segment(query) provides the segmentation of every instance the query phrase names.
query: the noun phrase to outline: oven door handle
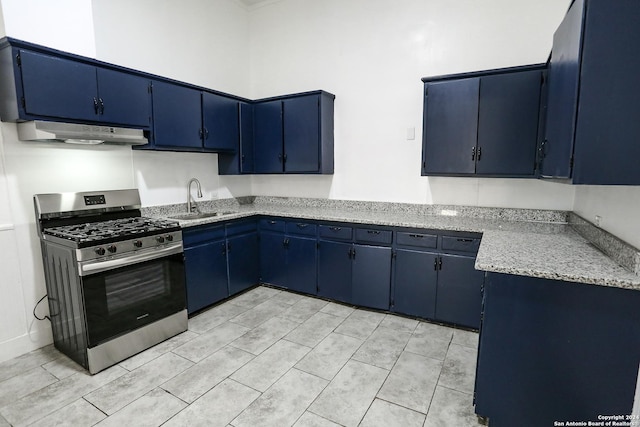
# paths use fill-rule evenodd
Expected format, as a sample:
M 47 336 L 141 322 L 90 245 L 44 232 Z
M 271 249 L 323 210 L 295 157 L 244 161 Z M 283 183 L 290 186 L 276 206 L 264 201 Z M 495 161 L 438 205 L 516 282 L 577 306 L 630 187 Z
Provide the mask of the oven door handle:
M 161 258 L 172 255 L 178 254 L 183 252 L 183 246 L 181 242 L 161 248 L 155 248 L 150 251 L 142 253 L 138 253 L 120 258 L 111 259 L 103 261 L 92 261 L 81 263 L 79 263 L 79 276 L 86 276 L 134 264 Z

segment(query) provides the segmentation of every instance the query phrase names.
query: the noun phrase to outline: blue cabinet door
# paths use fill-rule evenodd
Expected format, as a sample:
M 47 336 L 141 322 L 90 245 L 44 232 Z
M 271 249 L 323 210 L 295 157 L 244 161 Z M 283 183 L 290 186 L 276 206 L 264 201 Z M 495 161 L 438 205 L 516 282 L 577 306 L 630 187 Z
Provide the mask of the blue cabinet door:
M 359 245 L 354 245 L 352 275 L 352 303 L 361 306 L 385 310 L 389 309 L 390 301 L 391 259 L 392 252 L 390 247 Z
M 100 104 L 99 113 L 99 119 L 104 122 L 141 127 L 149 127 L 151 123 L 151 97 L 149 89 L 150 81 L 142 77 L 107 69 L 97 68 L 98 90 Z
M 571 160 L 573 156 L 580 72 L 580 58 L 582 42 L 582 26 L 584 6 L 584 0 L 575 0 L 554 35 L 553 45 L 548 74 L 548 90 L 546 128 L 545 141 L 542 148 L 543 154 L 542 168 L 541 175 L 548 177 L 555 177 L 566 178 L 571 176 Z
M 352 245 L 349 243 L 343 243 L 327 241 L 319 241 L 318 258 L 318 295 L 340 301 L 350 303 L 352 298 L 351 286 L 352 274 L 352 262 L 351 255 Z
M 317 294 L 317 239 L 288 236 L 286 248 L 287 256 L 287 288 L 313 295 Z
M 227 275 L 226 244 L 224 240 L 221 240 L 186 248 L 184 252 L 185 256 L 185 266 L 187 301 L 187 307 L 190 314 L 225 298 L 229 296 L 227 284 Z
M 227 252 L 229 275 L 229 289 L 230 295 L 236 294 L 257 284 L 259 280 L 259 256 L 258 233 L 254 232 L 236 236 L 227 239 Z
M 640 294 L 633 290 L 495 273 L 488 273 L 485 289 L 484 316 L 481 328 L 475 390 L 477 414 L 491 418 L 490 424 L 498 427 L 523 425 L 523 418 L 532 426 L 550 426 L 560 420 L 598 421 L 598 416 L 605 414 L 628 414 L 632 412 L 640 355 Z
M 239 102 L 239 144 L 233 152 L 220 152 L 218 155 L 218 171 L 220 175 L 233 175 L 253 173 L 254 169 L 254 156 L 253 117 L 253 107 L 251 103 Z
M 25 101 L 25 113 L 32 115 L 91 121 L 97 120 L 98 93 L 95 67 L 78 62 L 24 50 L 20 50 L 21 69 L 23 94 Z
M 253 105 L 248 103 L 240 103 L 240 173 L 254 173 L 254 132 Z
M 277 233 L 261 231 L 260 234 L 260 279 L 262 282 L 282 287 L 287 287 L 286 245 L 286 241 L 284 233 Z
M 479 112 L 476 157 L 476 174 L 516 176 L 531 176 L 535 173 L 542 74 L 541 70 L 483 76 L 480 80 Z
M 406 249 L 398 249 L 396 253 L 394 277 L 394 284 L 393 311 L 403 314 L 431 319 L 435 319 L 436 301 L 438 255 L 433 253 Z
M 154 81 L 152 93 L 153 105 L 153 141 L 155 146 L 162 147 L 172 147 L 177 149 L 196 148 L 202 148 L 201 129 L 202 124 L 201 105 L 201 92 L 198 90 L 168 83 L 159 81 Z
M 440 258 L 441 264 L 438 273 L 437 300 L 436 305 L 436 318 L 446 322 L 473 328 L 479 328 L 482 302 L 482 286 L 484 278 L 483 272 L 475 270 L 475 257 L 442 254 Z
M 237 151 L 238 149 L 240 135 L 239 122 L 239 103 L 237 100 L 208 92 L 202 92 L 202 115 L 204 147 L 211 150 L 232 151 Z
M 320 142 L 320 114 L 319 95 L 309 95 L 285 99 L 282 104 L 283 112 L 284 146 L 284 171 L 290 173 L 317 172 L 319 168 Z
M 271 101 L 256 103 L 254 106 L 254 171 L 257 173 L 279 173 L 283 172 L 283 139 L 282 116 L 282 100 Z
M 476 148 L 478 125 L 478 115 L 480 78 L 470 78 L 450 81 L 429 83 L 425 85 L 425 90 L 423 128 L 423 175 L 436 174 L 473 174 L 475 170 Z

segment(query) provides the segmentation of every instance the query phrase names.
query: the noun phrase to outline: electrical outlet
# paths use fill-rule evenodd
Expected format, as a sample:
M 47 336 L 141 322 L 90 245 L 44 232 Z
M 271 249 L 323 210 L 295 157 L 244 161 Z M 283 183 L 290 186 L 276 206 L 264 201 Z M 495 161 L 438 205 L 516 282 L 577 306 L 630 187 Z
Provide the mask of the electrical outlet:
M 596 215 L 594 220 L 594 224 L 598 227 L 602 226 L 601 225 L 602 216 Z
M 407 140 L 415 140 L 415 127 L 410 127 L 408 128 L 407 129 Z

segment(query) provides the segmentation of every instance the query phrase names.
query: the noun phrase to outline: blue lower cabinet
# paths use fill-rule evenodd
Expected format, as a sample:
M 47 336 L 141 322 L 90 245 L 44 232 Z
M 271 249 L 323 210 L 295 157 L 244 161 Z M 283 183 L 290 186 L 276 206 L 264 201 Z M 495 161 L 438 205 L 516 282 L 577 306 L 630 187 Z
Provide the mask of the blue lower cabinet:
M 436 311 L 436 294 L 438 275 L 437 267 L 438 255 L 434 253 L 407 249 L 398 249 L 396 253 L 394 276 L 394 286 L 393 311 L 412 316 L 434 319 Z
M 255 285 L 259 282 L 259 254 L 258 233 L 255 231 L 249 233 L 227 238 L 227 251 L 229 275 L 229 294 L 233 295 Z
M 352 256 L 352 303 L 361 306 L 378 309 L 389 310 L 392 251 L 390 247 L 360 245 L 356 244 L 353 249 Z
M 482 298 L 482 289 L 484 277 L 484 273 L 474 269 L 475 257 L 468 256 L 441 254 L 439 262 L 436 309 L 435 318 L 442 321 L 477 329 L 480 325 Z
M 287 262 L 286 275 L 287 273 L 286 288 L 313 295 L 317 294 L 317 243 L 315 238 L 307 238 L 288 236 L 286 242 Z
M 640 294 L 636 290 L 494 273 L 487 273 L 484 294 L 484 312 L 481 330 L 475 388 L 475 412 L 488 418 L 492 427 L 507 427 L 519 425 L 550 426 L 559 421 L 598 422 L 602 415 L 627 415 L 632 413 L 640 353 Z
M 286 287 L 287 281 L 287 262 L 286 258 L 287 254 L 285 237 L 284 233 L 276 233 L 261 231 L 260 236 L 260 278 L 261 282 L 270 284 L 281 287 Z
M 187 297 L 187 306 L 189 314 L 215 303 L 229 296 L 227 281 L 227 271 L 226 246 L 225 240 L 220 240 L 188 248 L 184 250 L 185 260 L 185 266 Z
M 324 241 L 319 241 L 318 256 L 318 295 L 339 301 L 350 303 L 352 298 L 351 282 L 352 280 L 352 261 L 351 257 L 352 243 L 347 243 Z

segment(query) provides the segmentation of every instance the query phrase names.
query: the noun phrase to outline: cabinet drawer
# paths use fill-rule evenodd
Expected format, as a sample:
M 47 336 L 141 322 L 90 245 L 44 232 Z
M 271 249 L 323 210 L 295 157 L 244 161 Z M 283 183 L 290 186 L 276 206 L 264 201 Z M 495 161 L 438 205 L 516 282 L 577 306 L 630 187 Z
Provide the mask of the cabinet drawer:
M 364 243 L 374 243 L 391 244 L 392 240 L 392 231 L 388 230 L 364 229 L 359 229 L 359 228 L 355 230 L 355 238 L 357 242 Z
M 290 234 L 294 234 L 310 236 L 315 236 L 317 232 L 317 227 L 315 224 L 311 224 L 303 222 L 286 222 L 286 232 Z
M 227 225 L 227 236 L 231 236 L 241 234 L 257 231 L 257 224 L 255 220 L 250 221 L 233 222 Z
M 467 252 L 477 252 L 480 244 L 480 238 L 466 237 L 446 236 L 442 236 L 442 250 L 464 251 Z
M 224 225 L 216 225 L 214 226 L 196 227 L 184 229 L 182 233 L 183 235 L 183 244 L 185 248 L 188 247 L 197 245 L 201 243 L 217 240 L 221 240 L 225 238 L 225 232 Z
M 396 237 L 398 245 L 412 246 L 416 247 L 431 248 L 437 248 L 437 235 L 433 234 L 422 233 L 402 232 L 398 232 Z
M 321 225 L 319 228 L 320 237 L 327 238 L 345 240 L 350 240 L 352 237 L 352 227 L 337 226 Z
M 260 229 L 263 230 L 267 230 L 271 231 L 282 232 L 284 233 L 285 229 L 285 221 L 281 220 L 271 219 L 261 219 L 260 222 Z

